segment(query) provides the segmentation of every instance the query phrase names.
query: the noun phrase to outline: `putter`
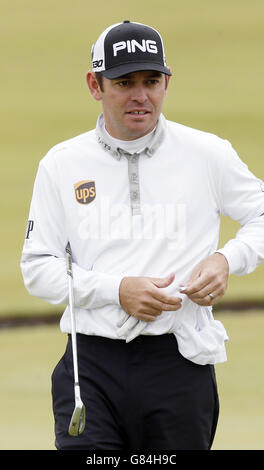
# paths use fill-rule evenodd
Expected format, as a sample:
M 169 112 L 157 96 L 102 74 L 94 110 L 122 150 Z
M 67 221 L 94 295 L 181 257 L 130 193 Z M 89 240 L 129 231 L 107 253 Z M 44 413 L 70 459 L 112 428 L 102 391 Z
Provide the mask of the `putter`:
M 66 262 L 68 279 L 69 293 L 69 303 L 71 320 L 72 342 L 73 363 L 74 375 L 74 386 L 75 406 L 68 429 L 68 433 L 72 436 L 77 436 L 82 433 L 85 427 L 86 413 L 85 407 L 81 399 L 80 393 L 79 378 L 78 370 L 77 351 L 76 324 L 75 323 L 74 301 L 73 286 L 72 257 L 70 243 L 68 242 L 66 249 Z

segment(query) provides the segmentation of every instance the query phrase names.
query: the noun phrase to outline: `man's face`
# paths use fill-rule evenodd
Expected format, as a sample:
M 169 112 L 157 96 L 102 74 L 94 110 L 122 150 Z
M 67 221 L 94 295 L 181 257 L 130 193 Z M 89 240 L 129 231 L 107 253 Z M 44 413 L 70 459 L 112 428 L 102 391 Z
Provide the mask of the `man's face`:
M 121 140 L 132 140 L 143 136 L 152 131 L 156 126 L 162 107 L 163 101 L 167 92 L 167 86 L 168 80 L 166 81 L 165 75 L 154 71 L 143 71 L 139 72 L 134 72 L 116 79 L 110 80 L 104 77 L 103 80 L 103 90 L 99 89 L 96 100 L 102 100 L 102 104 L 106 129 L 111 136 Z

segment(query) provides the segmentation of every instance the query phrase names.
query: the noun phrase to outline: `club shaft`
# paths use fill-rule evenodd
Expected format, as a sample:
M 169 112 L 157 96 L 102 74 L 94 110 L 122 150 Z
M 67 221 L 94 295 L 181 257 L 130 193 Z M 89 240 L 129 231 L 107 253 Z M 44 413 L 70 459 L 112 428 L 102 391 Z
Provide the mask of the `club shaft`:
M 73 300 L 73 284 L 72 279 L 69 275 L 69 302 L 71 321 L 71 331 L 72 345 L 73 361 L 74 377 L 74 381 L 76 385 L 79 385 L 78 364 L 77 355 L 77 348 L 76 329 L 75 318 L 75 314 L 73 306 L 74 305 Z
M 70 311 L 71 325 L 72 350 L 73 358 L 74 379 L 75 385 L 75 390 L 79 392 L 79 377 L 78 370 L 77 349 L 76 326 L 75 314 L 74 307 L 74 298 L 73 285 L 72 262 L 72 257 L 71 253 L 70 244 L 68 244 L 66 250 L 67 273 L 68 277 L 69 304 Z

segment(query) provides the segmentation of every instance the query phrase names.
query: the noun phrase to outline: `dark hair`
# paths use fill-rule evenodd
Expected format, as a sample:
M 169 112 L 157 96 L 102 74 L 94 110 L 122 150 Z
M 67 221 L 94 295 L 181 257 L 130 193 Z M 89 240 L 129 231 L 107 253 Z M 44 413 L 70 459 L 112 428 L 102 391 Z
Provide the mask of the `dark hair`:
M 103 89 L 103 74 L 100 72 L 95 72 L 96 79 L 98 83 L 101 90 L 101 91 L 105 91 Z

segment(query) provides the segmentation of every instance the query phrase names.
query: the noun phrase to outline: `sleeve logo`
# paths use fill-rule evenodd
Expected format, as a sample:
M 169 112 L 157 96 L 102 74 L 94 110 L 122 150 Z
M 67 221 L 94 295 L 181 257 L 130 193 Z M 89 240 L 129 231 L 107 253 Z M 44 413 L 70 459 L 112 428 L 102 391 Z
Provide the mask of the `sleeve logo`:
M 96 195 L 95 181 L 83 181 L 79 182 L 74 185 L 75 195 L 77 202 L 81 204 L 89 204 L 95 199 Z
M 26 233 L 26 234 L 25 238 L 28 239 L 30 238 L 30 232 L 32 232 L 34 227 L 34 221 L 32 220 L 28 220 L 27 224 Z

